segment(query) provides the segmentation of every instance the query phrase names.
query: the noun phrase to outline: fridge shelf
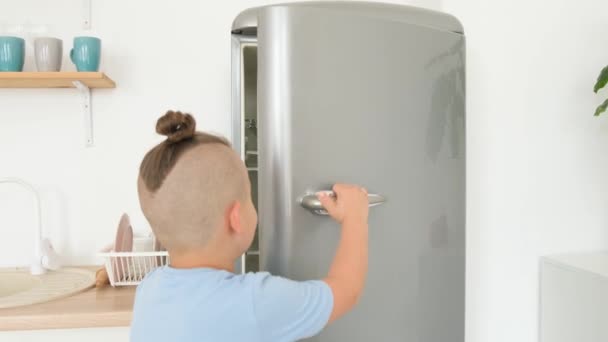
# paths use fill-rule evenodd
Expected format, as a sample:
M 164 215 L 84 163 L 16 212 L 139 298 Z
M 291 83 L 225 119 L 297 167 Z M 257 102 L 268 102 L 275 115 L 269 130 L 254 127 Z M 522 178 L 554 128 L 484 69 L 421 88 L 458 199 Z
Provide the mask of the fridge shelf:
M 250 129 L 255 128 L 253 129 L 257 129 L 257 119 L 247 119 L 243 120 L 245 121 L 246 128 Z M 245 117 L 254 116 L 254 117 L 257 115 L 245 115 Z

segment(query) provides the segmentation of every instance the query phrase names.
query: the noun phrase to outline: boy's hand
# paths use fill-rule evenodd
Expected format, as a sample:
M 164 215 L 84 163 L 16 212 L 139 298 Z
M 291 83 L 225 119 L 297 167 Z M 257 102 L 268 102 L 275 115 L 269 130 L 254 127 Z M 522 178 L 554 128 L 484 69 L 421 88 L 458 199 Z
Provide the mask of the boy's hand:
M 367 223 L 369 209 L 367 193 L 366 189 L 355 185 L 337 184 L 333 186 L 333 190 L 337 197 L 332 197 L 326 192 L 321 192 L 317 193 L 317 196 L 330 216 L 339 223 L 341 224 L 347 221 L 357 221 Z

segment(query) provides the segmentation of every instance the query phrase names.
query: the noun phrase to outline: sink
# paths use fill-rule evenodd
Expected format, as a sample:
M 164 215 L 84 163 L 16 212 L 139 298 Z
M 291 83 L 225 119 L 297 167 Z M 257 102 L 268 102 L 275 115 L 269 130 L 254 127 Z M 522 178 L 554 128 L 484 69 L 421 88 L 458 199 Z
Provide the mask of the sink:
M 66 297 L 80 292 L 93 286 L 95 282 L 95 273 L 86 269 L 72 268 L 65 268 L 55 271 L 50 271 L 42 275 L 31 275 L 28 269 L 20 269 L 10 268 L 8 269 L 0 269 L 0 309 L 22 306 L 40 303 Z
M 42 283 L 38 278 L 30 275 L 29 273 L 17 271 L 9 272 L 4 272 L 0 271 L 0 298 L 7 297 L 16 294 L 20 292 L 28 291 Z

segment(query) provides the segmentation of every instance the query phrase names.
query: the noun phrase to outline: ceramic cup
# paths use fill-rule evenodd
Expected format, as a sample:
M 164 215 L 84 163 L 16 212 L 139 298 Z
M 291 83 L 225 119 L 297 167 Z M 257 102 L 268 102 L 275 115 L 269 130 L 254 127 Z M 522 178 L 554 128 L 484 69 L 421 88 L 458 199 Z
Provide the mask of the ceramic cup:
M 0 72 L 22 72 L 25 58 L 25 42 L 23 38 L 8 36 L 0 36 Z
M 60 71 L 62 63 L 63 45 L 62 40 L 55 38 L 37 38 L 34 43 L 35 53 L 35 61 L 38 72 L 56 72 Z
M 91 72 L 98 71 L 100 62 L 101 52 L 101 39 L 94 37 L 74 37 L 74 46 L 70 53 L 70 58 L 79 72 Z

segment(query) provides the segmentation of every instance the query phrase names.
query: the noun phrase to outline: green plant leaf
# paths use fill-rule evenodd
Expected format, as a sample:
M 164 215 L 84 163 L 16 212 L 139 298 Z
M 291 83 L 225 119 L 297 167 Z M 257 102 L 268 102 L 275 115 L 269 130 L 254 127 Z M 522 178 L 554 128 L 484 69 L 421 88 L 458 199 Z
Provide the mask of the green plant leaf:
M 595 113 L 595 116 L 599 116 L 601 113 L 605 112 L 608 108 L 608 99 L 606 99 L 606 100 L 603 104 L 598 107 Z
M 601 72 L 594 87 L 594 92 L 596 93 L 601 89 L 608 84 L 608 66 L 606 66 Z

